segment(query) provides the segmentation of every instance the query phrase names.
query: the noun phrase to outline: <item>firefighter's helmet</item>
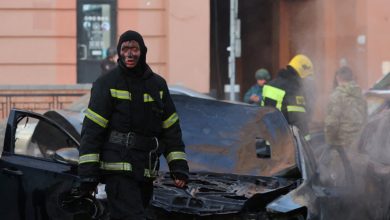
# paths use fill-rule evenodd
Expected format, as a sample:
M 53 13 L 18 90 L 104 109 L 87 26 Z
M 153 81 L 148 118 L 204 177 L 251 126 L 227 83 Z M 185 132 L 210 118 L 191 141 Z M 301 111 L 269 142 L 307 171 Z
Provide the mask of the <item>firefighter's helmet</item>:
M 288 65 L 292 67 L 298 74 L 301 78 L 305 78 L 311 75 L 313 75 L 314 70 L 313 69 L 313 65 L 311 61 L 307 56 L 300 54 L 298 54 L 290 61 Z

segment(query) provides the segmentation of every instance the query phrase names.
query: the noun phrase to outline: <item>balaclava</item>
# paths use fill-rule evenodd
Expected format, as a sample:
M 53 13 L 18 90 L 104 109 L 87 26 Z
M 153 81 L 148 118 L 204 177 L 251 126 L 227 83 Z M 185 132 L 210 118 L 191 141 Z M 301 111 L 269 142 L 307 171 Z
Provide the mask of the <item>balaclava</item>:
M 137 32 L 136 31 L 128 30 L 120 36 L 117 46 L 118 59 L 118 63 L 119 65 L 125 72 L 141 74 L 145 71 L 147 66 L 146 64 L 146 60 L 147 48 L 144 43 L 143 37 Z M 120 56 L 121 44 L 124 42 L 129 41 L 133 41 L 131 40 L 137 41 L 140 47 L 141 54 L 138 61 L 137 65 L 135 67 L 130 69 L 125 66 L 124 62 L 124 58 Z

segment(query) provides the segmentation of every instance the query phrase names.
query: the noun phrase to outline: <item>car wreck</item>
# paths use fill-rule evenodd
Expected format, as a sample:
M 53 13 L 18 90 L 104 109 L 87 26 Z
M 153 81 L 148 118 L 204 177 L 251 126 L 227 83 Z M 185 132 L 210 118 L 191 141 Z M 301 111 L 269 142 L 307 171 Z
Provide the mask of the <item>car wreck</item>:
M 297 128 L 289 126 L 281 113 L 277 109 L 266 107 L 262 108 L 248 105 L 180 95 L 172 95 L 179 115 L 191 173 L 187 189 L 176 188 L 169 176 L 165 162 L 161 161 L 160 173 L 154 184 L 154 194 L 148 214 L 151 219 L 330 219 L 386 219 L 389 214 L 389 203 L 380 192 L 386 192 L 386 173 L 389 169 L 386 163 L 378 163 L 373 153 L 376 146 L 369 142 L 361 140 L 356 151 L 343 152 L 328 148 L 324 145 L 312 146 L 302 138 Z M 79 198 L 72 196 L 78 183 L 77 166 L 82 112 L 65 110 L 48 112 L 43 115 L 27 111 L 14 109 L 10 113 L 6 129 L 0 165 L 2 171 L 0 175 L 0 198 L 10 198 L 1 202 L 0 219 L 108 219 L 109 214 L 105 209 L 105 199 L 104 185 L 99 185 L 97 194 L 92 198 Z M 323 148 L 320 159 L 312 152 L 314 147 Z M 381 114 L 381 121 L 390 120 L 390 114 Z M 380 124 L 371 121 L 369 131 Z M 367 133 L 362 135 L 366 140 L 373 135 Z M 371 152 L 370 158 L 365 151 Z

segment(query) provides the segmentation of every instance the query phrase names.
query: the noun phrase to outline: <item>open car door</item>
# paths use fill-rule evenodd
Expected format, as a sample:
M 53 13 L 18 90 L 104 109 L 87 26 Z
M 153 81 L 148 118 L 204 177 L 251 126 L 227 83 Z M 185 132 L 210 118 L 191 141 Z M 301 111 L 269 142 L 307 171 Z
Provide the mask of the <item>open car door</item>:
M 0 196 L 1 200 L 0 219 L 74 219 L 75 216 L 61 209 L 61 198 L 63 194 L 70 191 L 73 185 L 77 180 L 77 163 L 73 164 L 69 163 L 61 163 L 59 159 L 55 159 L 54 155 L 56 150 L 64 148 L 76 148 L 80 145 L 75 138 L 57 124 L 49 119 L 37 114 L 27 111 L 11 109 L 7 125 L 3 151 L 0 160 Z

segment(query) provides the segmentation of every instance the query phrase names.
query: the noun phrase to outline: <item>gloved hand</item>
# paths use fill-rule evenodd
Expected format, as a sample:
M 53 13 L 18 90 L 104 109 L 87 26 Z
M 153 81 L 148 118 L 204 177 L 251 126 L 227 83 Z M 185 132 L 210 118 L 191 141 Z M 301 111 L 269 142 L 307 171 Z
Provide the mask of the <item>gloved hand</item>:
M 171 172 L 171 176 L 174 181 L 175 185 L 178 187 L 182 188 L 186 186 L 188 182 L 189 176 L 188 178 L 188 174 L 178 171 L 174 171 L 176 172 Z
M 79 181 L 74 184 L 70 192 L 65 192 L 60 194 L 59 198 L 61 209 L 70 214 L 81 217 L 82 215 L 82 219 L 100 219 L 99 217 L 103 215 L 104 208 L 102 204 L 95 197 L 91 192 L 96 189 L 97 182 L 83 182 Z

